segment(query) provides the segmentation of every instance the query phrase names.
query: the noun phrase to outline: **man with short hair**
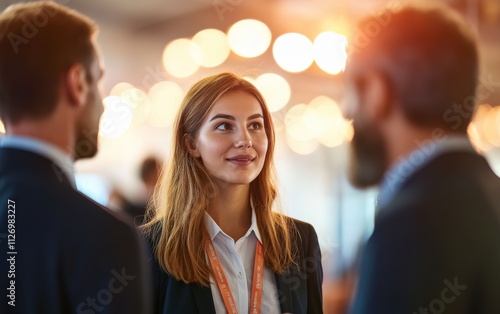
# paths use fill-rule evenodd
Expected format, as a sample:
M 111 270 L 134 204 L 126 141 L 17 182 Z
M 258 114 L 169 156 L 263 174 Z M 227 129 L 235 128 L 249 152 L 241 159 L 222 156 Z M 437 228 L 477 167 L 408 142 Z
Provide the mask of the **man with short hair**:
M 127 222 L 75 190 L 73 160 L 92 157 L 96 154 L 99 121 L 103 108 L 98 86 L 103 70 L 95 41 L 97 26 L 85 16 L 53 2 L 46 1 L 12 5 L 0 14 L 0 116 L 6 128 L 6 136 L 0 140 L 0 232 L 3 236 L 0 241 L 2 256 L 0 260 L 1 313 L 117 313 L 149 313 L 148 290 L 148 275 L 141 243 L 134 228 Z
M 359 24 L 359 30 L 353 43 L 353 50 L 346 70 L 347 92 L 345 116 L 353 120 L 354 136 L 351 145 L 350 179 L 357 186 L 366 187 L 381 183 L 374 231 L 362 254 L 358 286 L 352 310 L 354 314 L 450 313 L 461 314 L 500 313 L 500 222 L 500 180 L 493 172 L 484 158 L 475 152 L 467 136 L 467 129 L 473 114 L 478 73 L 478 53 L 473 33 L 457 13 L 445 8 L 406 7 L 396 11 L 387 10 L 380 15 L 368 18 Z

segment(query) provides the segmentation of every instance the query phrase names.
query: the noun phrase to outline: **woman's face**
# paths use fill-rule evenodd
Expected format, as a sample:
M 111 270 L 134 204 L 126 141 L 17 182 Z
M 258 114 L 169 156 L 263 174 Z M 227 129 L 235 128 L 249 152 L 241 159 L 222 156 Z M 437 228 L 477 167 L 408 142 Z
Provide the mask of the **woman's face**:
M 213 105 L 201 127 L 199 133 L 190 150 L 191 154 L 202 159 L 204 165 L 212 177 L 221 188 L 231 184 L 248 184 L 254 180 L 262 170 L 268 147 L 268 140 L 264 126 L 263 112 L 260 104 L 254 96 L 242 91 L 234 91 L 224 95 Z

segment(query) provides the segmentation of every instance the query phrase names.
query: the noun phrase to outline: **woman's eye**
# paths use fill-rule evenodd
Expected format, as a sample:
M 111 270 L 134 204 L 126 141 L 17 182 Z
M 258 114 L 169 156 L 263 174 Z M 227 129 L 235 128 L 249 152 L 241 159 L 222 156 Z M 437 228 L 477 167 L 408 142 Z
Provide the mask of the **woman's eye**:
M 219 130 L 223 131 L 232 130 L 232 128 L 231 124 L 227 123 L 221 123 L 216 126 L 216 129 Z
M 263 125 L 262 124 L 258 122 L 253 122 L 255 123 L 251 123 L 249 127 L 251 129 L 255 130 L 259 130 L 263 128 Z

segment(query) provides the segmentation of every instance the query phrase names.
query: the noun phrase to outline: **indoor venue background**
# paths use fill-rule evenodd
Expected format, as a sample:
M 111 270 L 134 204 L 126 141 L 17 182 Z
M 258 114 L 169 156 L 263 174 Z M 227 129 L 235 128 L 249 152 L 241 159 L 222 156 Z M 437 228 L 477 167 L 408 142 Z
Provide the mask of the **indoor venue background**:
M 262 91 L 273 113 L 277 131 L 276 166 L 280 183 L 281 207 L 286 214 L 313 224 L 318 233 L 322 250 L 325 275 L 324 290 L 333 293 L 325 293 L 325 312 L 334 313 L 335 299 L 342 299 L 349 272 L 356 260 L 359 246 L 371 233 L 377 189 L 361 191 L 352 187 L 347 180 L 348 144 L 352 136 L 351 125 L 341 115 L 344 92 L 343 73 L 348 50 L 367 41 L 390 21 L 390 15 L 360 32 L 362 36 L 352 38 L 356 20 L 389 5 L 397 7 L 410 1 L 358 0 L 149 0 L 134 1 L 114 0 L 61 0 L 56 1 L 78 10 L 96 20 L 100 27 L 99 42 L 105 62 L 106 71 L 102 87 L 105 111 L 101 120 L 100 151 L 96 158 L 76 163 L 78 188 L 102 204 L 110 204 L 110 197 L 117 194 L 132 202 L 144 197 L 145 190 L 138 174 L 141 161 L 148 156 L 155 156 L 164 162 L 168 161 L 172 132 L 172 123 L 183 96 L 191 85 L 203 77 L 223 71 L 231 71 L 246 77 Z M 477 100 L 479 106 L 469 132 L 475 146 L 486 155 L 495 171 L 500 174 L 500 62 L 500 0 L 433 0 L 453 7 L 466 17 L 478 34 L 482 69 Z M 17 1 L 2 0 L 0 10 Z M 0 122 L 0 137 L 4 130 Z

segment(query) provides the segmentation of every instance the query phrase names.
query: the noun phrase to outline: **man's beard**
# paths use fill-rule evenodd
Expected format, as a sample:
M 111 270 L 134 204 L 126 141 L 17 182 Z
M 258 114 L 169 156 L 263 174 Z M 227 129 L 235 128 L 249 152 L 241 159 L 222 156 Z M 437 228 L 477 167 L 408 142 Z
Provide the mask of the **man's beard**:
M 98 149 L 98 129 L 97 128 L 93 129 L 78 129 L 74 149 L 74 158 L 75 160 L 94 157 L 97 153 Z
M 387 154 L 385 142 L 380 131 L 371 123 L 356 123 L 356 119 L 353 124 L 354 130 L 354 135 L 350 147 L 350 154 L 349 177 L 352 184 L 358 187 L 363 188 L 372 186 L 378 184 L 382 179 L 386 170 L 387 164 Z

